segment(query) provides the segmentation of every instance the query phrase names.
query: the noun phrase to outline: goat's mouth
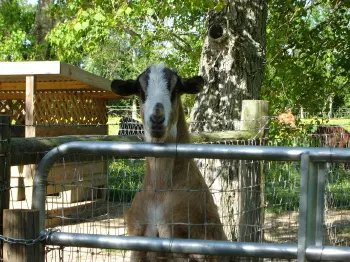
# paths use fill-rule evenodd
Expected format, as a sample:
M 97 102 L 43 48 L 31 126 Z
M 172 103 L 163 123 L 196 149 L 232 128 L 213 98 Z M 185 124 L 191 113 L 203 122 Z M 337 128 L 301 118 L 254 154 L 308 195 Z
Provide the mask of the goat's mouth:
M 166 129 L 163 125 L 159 124 L 153 124 L 151 127 L 150 132 L 152 137 L 155 138 L 162 138 L 164 136 Z

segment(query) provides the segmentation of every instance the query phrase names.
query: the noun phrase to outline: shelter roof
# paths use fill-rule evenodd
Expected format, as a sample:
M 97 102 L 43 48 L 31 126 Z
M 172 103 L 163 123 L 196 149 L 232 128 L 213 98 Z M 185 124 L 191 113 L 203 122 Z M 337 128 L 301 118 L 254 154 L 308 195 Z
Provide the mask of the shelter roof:
M 26 76 L 35 76 L 36 90 L 45 92 L 64 91 L 74 91 L 79 93 L 83 93 L 90 96 L 103 99 L 120 99 L 121 97 L 113 93 L 110 88 L 111 81 L 104 78 L 88 72 L 78 67 L 58 61 L 30 61 L 26 62 L 0 62 L 0 97 L 3 99 L 25 99 Z

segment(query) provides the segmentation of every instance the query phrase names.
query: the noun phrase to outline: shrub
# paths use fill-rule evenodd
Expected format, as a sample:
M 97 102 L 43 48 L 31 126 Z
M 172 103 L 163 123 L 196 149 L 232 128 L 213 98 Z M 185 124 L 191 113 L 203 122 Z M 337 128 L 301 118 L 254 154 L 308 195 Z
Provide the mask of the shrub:
M 144 174 L 144 159 L 119 159 L 109 163 L 109 186 L 110 190 L 109 193 L 109 197 L 110 201 L 127 202 L 131 202 L 136 192 L 140 190 Z

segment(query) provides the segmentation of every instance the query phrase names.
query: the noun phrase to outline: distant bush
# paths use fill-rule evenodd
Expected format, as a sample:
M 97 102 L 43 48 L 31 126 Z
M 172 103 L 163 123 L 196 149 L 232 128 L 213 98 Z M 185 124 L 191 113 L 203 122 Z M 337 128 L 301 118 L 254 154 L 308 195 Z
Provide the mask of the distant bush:
M 136 193 L 140 189 L 144 175 L 144 166 L 145 160 L 141 159 L 119 159 L 109 163 L 109 189 L 110 187 L 109 196 L 109 201 L 126 202 L 131 202 L 133 198 Z

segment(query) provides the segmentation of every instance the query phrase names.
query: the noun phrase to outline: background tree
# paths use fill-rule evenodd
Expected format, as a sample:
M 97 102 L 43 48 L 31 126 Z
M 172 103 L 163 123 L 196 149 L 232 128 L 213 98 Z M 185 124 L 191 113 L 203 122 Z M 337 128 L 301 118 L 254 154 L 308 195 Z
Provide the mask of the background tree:
M 234 124 L 240 117 L 243 99 L 258 99 L 262 83 L 265 53 L 265 35 L 267 12 L 267 4 L 265 0 L 247 1 L 229 1 L 221 10 L 210 12 L 207 17 L 208 29 L 203 48 L 200 65 L 200 69 L 205 81 L 204 91 L 197 95 L 191 118 L 191 131 L 205 131 L 210 132 L 236 129 Z M 216 169 L 206 172 L 207 182 L 212 185 L 220 192 L 230 192 L 222 194 L 219 200 L 223 216 L 223 222 L 226 226 L 226 233 L 230 239 L 244 241 L 260 241 L 262 236 L 259 232 L 260 222 L 260 195 L 259 186 L 260 182 L 258 166 L 251 166 L 246 169 L 245 163 L 241 162 L 223 160 L 212 160 L 209 164 L 207 159 L 206 164 Z M 245 189 L 239 192 L 239 181 L 243 181 L 244 176 L 251 176 L 256 192 L 246 194 Z M 249 208 L 242 202 L 243 198 L 252 204 Z M 241 211 L 245 211 L 246 216 L 241 215 Z
M 34 26 L 34 31 L 33 33 L 36 38 L 37 50 L 35 57 L 36 60 L 49 60 L 53 54 L 50 54 L 50 47 L 46 39 L 47 34 L 49 33 L 54 26 L 55 22 L 53 15 L 50 11 L 51 6 L 54 4 L 54 0 L 39 0 L 36 9 L 35 21 Z
M 181 75 L 192 75 L 197 73 L 206 27 L 206 16 L 210 10 L 219 11 L 226 5 L 226 1 L 220 0 L 203 1 L 199 0 L 180 1 L 168 0 L 157 1 L 151 0 L 144 1 L 58 0 L 40 0 L 35 7 L 22 0 L 2 0 L 0 4 L 0 61 L 13 61 L 43 59 L 57 59 L 74 64 L 90 71 L 110 78 L 135 76 L 147 63 L 163 61 L 172 67 L 177 67 Z M 349 101 L 349 26 L 349 1 L 312 0 L 308 1 L 280 0 L 270 0 L 267 27 L 266 71 L 260 98 L 269 100 L 272 111 L 275 115 L 286 108 L 292 108 L 295 113 L 302 108 L 311 112 L 329 111 L 330 100 L 336 103 L 333 107 L 345 106 Z M 186 97 L 185 102 L 192 108 L 193 98 Z M 43 30 L 46 24 L 39 26 L 46 18 L 49 26 Z
M 350 39 L 349 24 L 350 20 L 349 1 L 332 1 L 322 0 L 300 1 L 290 1 L 272 0 L 269 5 L 269 13 L 267 31 L 267 53 L 266 72 L 262 90 L 262 98 L 268 99 L 271 103 L 272 111 L 276 113 L 291 107 L 296 114 L 302 107 L 313 114 L 329 109 L 330 101 L 334 101 L 336 94 L 338 102 L 347 100 L 339 99 L 339 95 L 344 98 L 349 94 L 349 69 L 350 63 L 349 56 L 350 52 L 349 47 Z

